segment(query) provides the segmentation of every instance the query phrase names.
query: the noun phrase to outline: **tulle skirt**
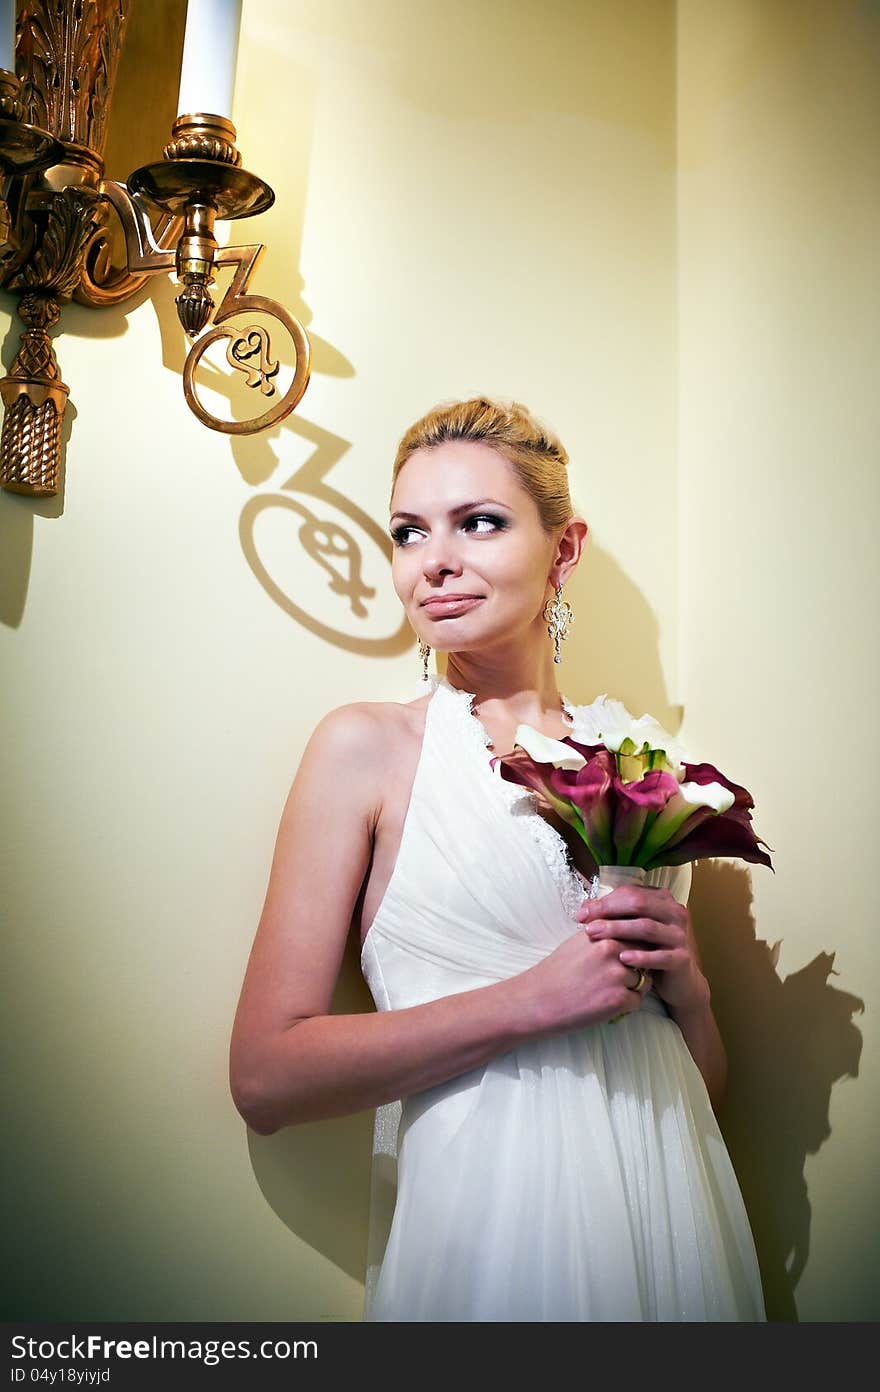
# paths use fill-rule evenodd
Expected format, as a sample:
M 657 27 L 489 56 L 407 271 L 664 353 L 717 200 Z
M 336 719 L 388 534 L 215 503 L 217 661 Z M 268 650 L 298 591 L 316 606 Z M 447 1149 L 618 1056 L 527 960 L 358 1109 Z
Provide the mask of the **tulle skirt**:
M 766 1320 L 754 1242 L 737 1179 L 698 1069 L 678 1027 L 652 993 L 639 1011 L 618 1021 L 526 1041 L 491 1062 L 404 1100 L 398 1139 L 398 1193 L 387 1246 L 367 1319 L 406 1321 L 756 1321 Z

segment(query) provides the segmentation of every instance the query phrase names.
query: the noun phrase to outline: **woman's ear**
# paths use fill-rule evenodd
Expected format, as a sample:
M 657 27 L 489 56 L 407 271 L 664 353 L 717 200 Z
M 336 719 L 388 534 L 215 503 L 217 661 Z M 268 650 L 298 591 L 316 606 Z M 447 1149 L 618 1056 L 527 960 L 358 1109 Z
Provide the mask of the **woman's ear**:
M 588 525 L 583 517 L 575 516 L 569 520 L 558 538 L 553 566 L 549 579 L 554 588 L 560 585 L 565 585 L 570 578 L 578 563 L 585 547 L 589 529 Z

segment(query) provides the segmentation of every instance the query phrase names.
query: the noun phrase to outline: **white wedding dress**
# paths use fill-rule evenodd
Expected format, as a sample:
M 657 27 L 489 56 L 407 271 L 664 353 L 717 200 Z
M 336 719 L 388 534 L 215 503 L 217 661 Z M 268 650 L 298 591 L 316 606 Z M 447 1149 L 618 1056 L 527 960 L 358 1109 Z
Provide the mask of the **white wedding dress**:
M 762 1321 L 766 1319 L 754 1242 L 739 1185 L 698 1068 L 659 995 L 651 990 L 638 1011 L 614 1022 L 527 1040 L 479 1067 L 376 1110 L 364 1319 L 376 1321 Z M 472 710 L 473 696 L 434 674 L 415 693 L 431 690 L 423 741 L 396 866 L 361 953 L 362 971 L 378 1010 L 404 1008 L 505 979 L 530 967 L 576 930 L 574 911 L 589 893 L 561 836 L 537 810 L 536 795 L 492 770 L 488 734 Z M 684 904 L 690 886 L 690 865 L 653 871 L 647 882 L 664 885 Z M 574 740 L 597 742 L 592 708 L 564 702 Z

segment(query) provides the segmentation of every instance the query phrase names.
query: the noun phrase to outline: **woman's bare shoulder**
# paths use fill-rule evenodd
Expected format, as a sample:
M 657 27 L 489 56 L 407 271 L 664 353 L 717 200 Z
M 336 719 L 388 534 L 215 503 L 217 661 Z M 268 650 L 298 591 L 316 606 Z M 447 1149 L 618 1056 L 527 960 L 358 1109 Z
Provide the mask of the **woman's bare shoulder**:
M 324 715 L 316 728 L 324 739 L 330 739 L 342 755 L 369 754 L 380 762 L 401 738 L 420 734 L 423 729 L 426 709 L 431 693 L 410 702 L 382 701 L 356 701 L 333 708 Z

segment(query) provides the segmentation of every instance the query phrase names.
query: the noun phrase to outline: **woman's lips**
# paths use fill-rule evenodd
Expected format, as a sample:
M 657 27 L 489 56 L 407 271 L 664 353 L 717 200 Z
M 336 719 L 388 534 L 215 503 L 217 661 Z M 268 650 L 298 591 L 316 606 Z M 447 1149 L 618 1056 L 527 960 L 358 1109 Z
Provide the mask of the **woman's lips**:
M 434 599 L 427 602 L 422 606 L 432 617 L 437 618 L 451 617 L 464 612 L 480 602 L 482 597 L 473 597 L 460 600 L 449 600 Z

